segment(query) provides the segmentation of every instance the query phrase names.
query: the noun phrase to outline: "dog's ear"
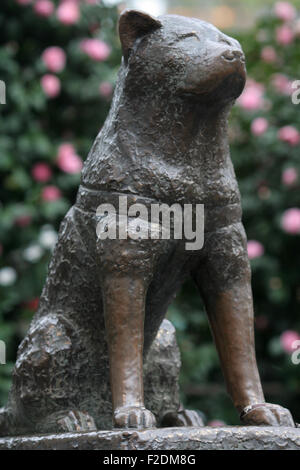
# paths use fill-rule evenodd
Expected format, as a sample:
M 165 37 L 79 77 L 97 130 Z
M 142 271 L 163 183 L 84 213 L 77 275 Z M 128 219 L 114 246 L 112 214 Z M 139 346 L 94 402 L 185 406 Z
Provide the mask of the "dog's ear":
M 144 35 L 153 31 L 161 27 L 162 25 L 158 19 L 151 16 L 146 13 L 140 11 L 134 10 L 125 10 L 121 15 L 119 21 L 119 34 L 121 42 L 125 62 L 127 62 L 132 48 L 136 40 Z

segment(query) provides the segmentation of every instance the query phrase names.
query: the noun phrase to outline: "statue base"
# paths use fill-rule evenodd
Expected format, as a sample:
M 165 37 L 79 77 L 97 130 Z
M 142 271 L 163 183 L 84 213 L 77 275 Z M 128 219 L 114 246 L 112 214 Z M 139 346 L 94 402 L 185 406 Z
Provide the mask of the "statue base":
M 164 428 L 149 430 L 123 430 L 101 431 L 85 433 L 73 433 L 41 435 L 0 438 L 0 450 L 122 450 L 181 450 L 185 451 L 208 450 L 300 450 L 300 429 L 284 427 L 253 427 L 230 426 L 215 428 L 208 427 L 198 428 Z

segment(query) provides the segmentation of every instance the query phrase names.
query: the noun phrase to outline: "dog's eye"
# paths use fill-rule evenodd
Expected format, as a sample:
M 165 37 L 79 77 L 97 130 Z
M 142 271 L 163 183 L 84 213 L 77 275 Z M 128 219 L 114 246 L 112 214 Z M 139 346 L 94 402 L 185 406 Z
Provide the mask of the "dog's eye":
M 197 40 L 201 40 L 200 39 L 197 33 L 193 31 L 194 32 L 190 32 L 183 34 L 179 35 L 178 37 L 180 40 L 188 38 L 196 38 Z
M 219 37 L 219 42 L 226 44 L 230 46 L 232 45 L 230 41 L 225 38 L 221 37 L 220 39 Z

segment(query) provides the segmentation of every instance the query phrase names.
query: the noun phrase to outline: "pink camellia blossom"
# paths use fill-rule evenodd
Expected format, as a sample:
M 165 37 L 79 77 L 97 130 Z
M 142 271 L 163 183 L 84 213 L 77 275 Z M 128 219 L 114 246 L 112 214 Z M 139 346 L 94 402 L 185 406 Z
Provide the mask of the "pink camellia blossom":
M 253 80 L 249 80 L 246 85 L 245 89 L 242 94 L 236 102 L 244 109 L 249 111 L 256 110 L 263 108 L 264 104 L 263 93 L 264 95 L 264 88 L 261 84 L 256 82 Z
M 62 143 L 58 148 L 58 158 L 64 158 L 70 155 L 71 154 L 76 154 L 76 152 L 75 148 L 71 143 L 65 142 L 66 143 Z
M 264 249 L 263 245 L 259 242 L 255 240 L 249 240 L 247 244 L 247 248 L 249 260 L 250 259 L 258 258 L 264 254 Z
M 54 11 L 54 5 L 51 0 L 37 0 L 35 4 L 34 5 L 34 10 L 37 15 L 44 17 L 48 17 L 52 15 Z
M 280 339 L 280 343 L 283 350 L 287 353 L 291 353 L 296 349 L 300 346 L 298 344 L 294 345 L 295 341 L 299 341 L 300 339 L 300 335 L 295 331 L 291 330 L 287 330 L 281 334 Z
M 58 165 L 64 172 L 73 174 L 74 173 L 78 173 L 81 171 L 82 167 L 82 161 L 80 157 L 75 154 L 71 154 L 67 157 L 58 159 Z
M 271 46 L 264 46 L 261 52 L 261 57 L 264 62 L 269 63 L 274 63 L 277 59 L 277 55 L 275 49 Z
M 57 163 L 60 169 L 67 173 L 71 173 L 71 174 L 80 172 L 83 164 L 81 158 L 75 153 L 75 149 L 73 145 L 68 143 L 63 143 L 65 144 L 61 144 L 58 150 Z
M 80 10 L 78 4 L 73 0 L 67 0 L 62 3 L 59 6 L 56 13 L 58 20 L 62 23 L 66 25 L 70 25 L 74 24 L 78 22 L 80 18 Z
M 283 184 L 287 186 L 291 186 L 296 183 L 298 179 L 298 175 L 297 171 L 294 167 L 290 167 L 285 169 L 282 174 L 282 180 Z
M 81 41 L 80 46 L 81 50 L 85 53 L 91 58 L 96 61 L 103 61 L 107 59 L 110 54 L 111 50 L 110 46 L 103 41 L 98 39 L 85 39 Z
M 256 136 L 259 136 L 264 134 L 268 128 L 269 125 L 267 119 L 266 119 L 262 117 L 258 117 L 252 121 L 251 128 L 252 134 Z
M 286 46 L 292 43 L 294 39 L 294 33 L 290 26 L 283 24 L 283 25 L 277 28 L 276 31 L 276 39 L 278 43 L 278 44 Z
M 47 182 L 52 176 L 52 171 L 48 164 L 44 163 L 38 163 L 36 164 L 35 164 L 31 171 L 33 177 L 35 181 L 40 182 Z
M 49 47 L 44 51 L 42 55 L 42 59 L 47 68 L 52 72 L 59 72 L 63 70 L 65 66 L 66 60 L 66 55 L 63 49 L 59 47 L 55 46 L 51 47 Z
M 298 208 L 293 208 L 286 210 L 283 214 L 281 224 L 282 222 L 282 227 L 284 231 L 290 234 L 300 234 L 300 209 Z
M 286 75 L 281 74 L 277 73 L 279 74 L 273 74 L 271 78 L 272 84 L 276 91 L 281 94 L 286 95 L 290 95 L 292 94 L 294 89 L 292 88 L 293 81 L 289 79 Z
M 300 132 L 293 126 L 285 126 L 281 128 L 280 128 L 278 132 L 278 138 L 284 142 L 288 143 L 291 146 L 297 146 L 300 142 Z
M 59 188 L 55 186 L 51 185 L 47 186 L 45 186 L 42 191 L 42 199 L 47 202 L 50 202 L 55 201 L 61 198 L 61 192 Z
M 113 88 L 110 82 L 105 81 L 100 84 L 99 89 L 100 95 L 106 98 L 110 97 L 112 93 L 113 89 Z
M 45 74 L 41 79 L 41 85 L 46 95 L 50 98 L 54 98 L 59 95 L 61 89 L 61 85 L 60 81 L 56 76 L 49 74 Z
M 275 4 L 275 15 L 279 18 L 284 21 L 290 21 L 296 18 L 296 10 L 294 6 L 291 3 L 283 1 L 280 1 Z
M 218 420 L 213 420 L 209 422 L 208 421 L 207 426 L 214 427 L 221 427 L 226 426 L 226 423 L 224 421 Z

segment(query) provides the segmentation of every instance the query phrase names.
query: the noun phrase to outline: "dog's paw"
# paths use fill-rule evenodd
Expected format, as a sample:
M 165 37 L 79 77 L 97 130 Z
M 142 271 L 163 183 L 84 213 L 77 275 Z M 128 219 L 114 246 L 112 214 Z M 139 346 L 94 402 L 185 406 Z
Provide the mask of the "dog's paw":
M 143 406 L 138 407 L 134 406 L 124 406 L 116 409 L 114 413 L 114 423 L 115 427 L 122 428 L 154 428 L 156 424 L 155 418 L 153 414 Z
M 265 426 L 278 426 L 295 427 L 295 423 L 289 410 L 278 405 L 266 403 L 265 404 L 253 405 L 248 407 L 242 412 L 241 417 L 241 421 L 244 425 Z
M 61 432 L 87 432 L 96 430 L 96 426 L 94 420 L 88 413 L 76 410 L 70 410 L 67 415 L 62 417 L 57 420 L 57 424 Z

